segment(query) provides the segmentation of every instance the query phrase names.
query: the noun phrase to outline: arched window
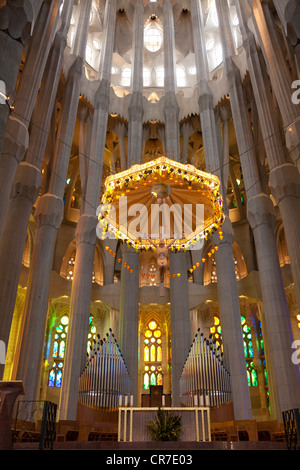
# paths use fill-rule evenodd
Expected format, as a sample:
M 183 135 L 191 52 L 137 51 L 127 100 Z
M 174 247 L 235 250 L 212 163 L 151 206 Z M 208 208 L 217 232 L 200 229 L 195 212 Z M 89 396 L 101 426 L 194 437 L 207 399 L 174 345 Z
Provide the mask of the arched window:
M 49 373 L 48 384 L 49 387 L 53 387 L 60 388 L 62 383 L 62 378 L 64 365 L 65 353 L 69 321 L 69 316 L 67 315 L 62 316 L 58 325 L 56 326 L 54 334 L 54 339 L 52 353 L 53 364 L 51 369 Z M 89 322 L 89 329 L 87 345 L 87 352 L 89 351 L 92 340 L 96 338 L 96 328 L 93 323 L 93 319 L 94 318 L 90 317 Z
M 185 70 L 183 66 L 177 66 L 176 70 L 177 86 L 185 86 L 186 84 L 186 75 Z
M 148 390 L 151 385 L 162 385 L 162 334 L 161 330 L 156 322 L 153 319 L 148 325 L 144 335 L 144 389 Z
M 158 67 L 156 70 L 156 82 L 157 86 L 162 87 L 164 86 L 164 67 Z
M 130 86 L 131 80 L 131 68 L 129 67 L 125 67 L 122 69 L 121 82 L 122 85 L 127 87 Z
M 144 44 L 147 50 L 151 52 L 156 52 L 160 50 L 163 41 L 162 34 L 157 25 L 154 19 L 148 24 L 150 25 L 145 28 L 144 37 Z
M 248 383 L 249 386 L 258 386 L 257 370 L 254 366 L 253 359 L 254 355 L 253 350 L 253 342 L 252 338 L 251 329 L 246 322 L 246 318 L 242 315 L 241 322 L 243 335 L 244 347 L 244 351 L 246 362 L 246 364 Z M 215 316 L 213 325 L 210 329 L 210 332 L 217 345 L 221 350 L 223 352 L 222 338 L 220 321 L 219 317 Z M 263 352 L 263 348 L 260 347 L 259 353 L 262 358 Z M 262 340 L 261 336 L 261 342 L 263 346 Z
M 86 62 L 90 65 L 92 65 L 93 53 L 91 46 L 87 45 L 86 47 L 85 56 Z
M 150 69 L 146 68 L 144 68 L 143 71 L 143 83 L 144 87 L 149 87 L 151 83 L 151 73 Z

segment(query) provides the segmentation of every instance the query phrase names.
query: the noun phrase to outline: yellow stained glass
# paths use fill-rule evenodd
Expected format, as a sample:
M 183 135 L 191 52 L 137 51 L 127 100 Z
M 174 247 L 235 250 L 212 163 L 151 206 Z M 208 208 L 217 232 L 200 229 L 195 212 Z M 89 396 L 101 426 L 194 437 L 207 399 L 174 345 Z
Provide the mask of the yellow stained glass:
M 155 362 L 155 349 L 156 351 L 155 345 L 152 345 L 150 349 L 150 358 L 151 362 Z
M 214 317 L 214 319 L 215 325 L 219 325 L 220 321 L 218 317 Z
M 162 383 L 162 375 L 160 372 L 157 376 L 157 385 L 160 385 L 161 387 Z
M 154 330 L 154 337 L 156 338 L 160 338 L 161 336 L 161 331 L 160 330 L 156 330 L 155 332 Z
M 156 322 L 152 321 L 149 323 L 149 327 L 151 331 L 152 329 L 152 331 L 156 329 L 157 327 L 157 326 Z
M 144 348 L 144 361 L 147 362 L 149 361 L 149 348 L 150 347 L 146 346 Z
M 148 338 L 150 338 L 152 336 L 152 332 L 149 330 L 148 329 L 145 333 L 145 337 Z
M 162 350 L 161 346 L 158 346 L 157 349 L 157 361 L 162 361 Z

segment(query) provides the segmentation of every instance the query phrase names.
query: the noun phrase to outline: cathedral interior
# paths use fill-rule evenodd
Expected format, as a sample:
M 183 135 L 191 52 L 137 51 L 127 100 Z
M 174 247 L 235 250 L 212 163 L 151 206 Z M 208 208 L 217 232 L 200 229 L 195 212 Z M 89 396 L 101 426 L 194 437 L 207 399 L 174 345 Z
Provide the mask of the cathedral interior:
M 1 0 L 0 9 L 0 339 L 6 348 L 6 360 L 0 363 L 1 381 L 23 381 L 25 401 L 43 400 L 57 404 L 57 422 L 76 422 L 96 408 L 79 403 L 80 377 L 95 347 L 112 334 L 131 378 L 126 394 L 139 409 L 150 405 L 151 390 L 159 389 L 170 406 L 184 406 L 181 383 L 186 362 L 198 333 L 215 345 L 230 376 L 230 397 L 225 405 L 211 408 L 211 413 L 230 408 L 230 420 L 282 424 L 282 412 L 300 408 L 300 361 L 292 360 L 300 334 L 300 93 L 300 5 L 298 0 L 21 0 Z M 221 231 L 207 235 L 199 249 L 168 251 L 162 278 L 157 250 L 135 250 L 121 238 L 97 236 L 97 211 L 109 177 L 129 174 L 131 168 L 141 168 L 163 159 L 218 178 L 223 208 Z M 189 406 L 198 392 L 192 386 L 188 390 Z

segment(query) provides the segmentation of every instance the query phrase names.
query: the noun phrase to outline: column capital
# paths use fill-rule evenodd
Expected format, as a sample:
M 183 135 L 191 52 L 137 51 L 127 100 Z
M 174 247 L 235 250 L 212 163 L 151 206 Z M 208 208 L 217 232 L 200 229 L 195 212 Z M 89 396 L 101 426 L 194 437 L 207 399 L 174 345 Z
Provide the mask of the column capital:
M 11 195 L 10 197 L 13 198 L 21 197 L 29 199 L 34 204 L 38 196 L 41 185 L 41 173 L 39 169 L 32 165 L 26 162 L 21 162 L 18 167 L 16 172 L 14 181 L 12 186 Z
M 36 210 L 34 215 L 37 227 L 38 228 L 44 225 L 48 225 L 58 229 L 63 219 L 64 209 L 64 205 L 62 199 L 50 193 L 47 193 L 38 200 L 36 207 Z
M 80 216 L 78 221 L 76 230 L 75 234 L 76 244 L 77 246 L 83 243 L 94 245 L 96 242 L 97 237 L 96 228 L 98 221 L 97 216 L 86 214 Z
M 225 214 L 225 219 L 222 225 L 222 240 L 220 237 L 219 232 L 214 232 L 212 235 L 212 239 L 213 243 L 221 248 L 225 245 L 230 245 L 232 246 L 234 239 L 234 235 L 230 218 L 226 215 Z
M 248 200 L 247 209 L 247 215 L 250 225 L 253 230 L 261 225 L 270 225 L 275 227 L 276 217 L 275 209 L 272 201 L 268 195 L 261 193 L 253 197 Z
M 289 163 L 286 163 L 270 171 L 270 185 L 272 194 L 277 204 L 279 204 L 284 198 L 289 197 L 293 197 L 300 198 L 300 175 L 297 169 L 294 165 Z
M 28 130 L 25 124 L 21 121 L 15 117 L 11 115 L 8 120 L 7 127 L 5 133 L 4 140 L 3 144 L 2 157 L 7 157 L 15 159 L 19 163 L 23 158 L 28 147 L 29 143 L 29 135 Z
M 135 91 L 132 95 L 130 103 L 128 109 L 130 120 L 135 121 L 142 121 L 144 111 L 143 108 L 143 95 L 141 92 Z
M 297 118 L 294 122 L 289 125 L 286 131 L 285 135 L 286 141 L 286 145 L 295 164 L 298 168 L 299 172 L 300 170 L 300 118 Z
M 95 108 L 97 109 L 101 109 L 107 112 L 108 113 L 109 112 L 110 94 L 110 84 L 107 80 L 103 79 L 102 79 L 95 95 Z

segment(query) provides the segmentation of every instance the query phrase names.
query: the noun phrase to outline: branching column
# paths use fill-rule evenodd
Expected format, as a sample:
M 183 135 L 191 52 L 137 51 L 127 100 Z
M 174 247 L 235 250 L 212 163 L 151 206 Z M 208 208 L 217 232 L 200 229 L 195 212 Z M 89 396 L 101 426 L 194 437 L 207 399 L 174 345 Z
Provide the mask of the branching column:
M 248 15 L 243 1 L 238 0 L 236 4 L 240 22 L 244 45 L 247 52 L 247 60 L 253 91 L 260 120 L 260 124 L 265 148 L 270 170 L 270 185 L 272 193 L 279 207 L 285 228 L 285 232 L 297 298 L 300 307 L 300 253 L 299 249 L 300 241 L 300 218 L 294 215 L 300 213 L 300 176 L 294 165 L 286 161 L 285 149 L 282 143 L 280 131 L 276 117 L 272 98 L 269 86 L 269 80 L 265 66 L 264 60 L 260 52 L 257 48 L 254 36 L 247 27 Z
M 133 52 L 132 75 L 132 96 L 128 111 L 129 111 L 128 136 L 128 158 L 129 166 L 142 163 L 143 141 L 143 67 L 144 45 L 144 0 L 135 0 L 134 5 L 133 41 Z
M 122 250 L 122 263 L 121 278 L 120 301 L 119 332 L 119 344 L 127 366 L 131 382 L 131 393 L 134 398 L 134 406 L 138 405 L 138 352 L 139 310 L 139 255 L 135 250 L 127 248 L 124 244 Z M 126 267 L 130 266 L 132 273 Z M 125 262 L 127 266 L 123 266 Z
M 299 373 L 290 360 L 290 351 L 292 342 L 289 315 L 278 256 L 274 225 L 275 217 L 275 211 L 271 198 L 262 192 L 256 159 L 245 94 L 242 84 L 240 72 L 233 61 L 234 52 L 226 40 L 225 32 L 230 30 L 228 4 L 220 0 L 216 0 L 216 4 L 219 18 L 221 36 L 224 44 L 225 68 L 229 84 L 229 92 L 231 107 L 248 201 L 247 205 L 248 219 L 253 231 L 257 255 L 267 331 L 270 341 L 270 353 L 272 360 L 275 381 L 277 388 L 277 406 L 278 420 L 282 419 L 281 411 L 299 406 L 300 401 L 299 384 Z
M 230 219 L 227 216 L 222 227 L 223 233 L 223 241 L 214 236 L 213 242 L 220 247 L 215 256 L 218 276 L 218 290 L 220 318 L 222 326 L 222 336 L 224 343 L 224 356 L 230 373 L 234 412 L 235 419 L 251 419 L 252 415 L 248 383 L 247 380 L 241 323 L 241 317 L 235 273 L 235 268 L 232 248 L 233 238 L 233 233 Z M 207 170 L 221 177 L 220 160 L 218 142 L 212 95 L 207 85 L 209 78 L 208 66 L 205 46 L 203 14 L 200 0 L 191 0 L 191 7 L 194 35 L 195 52 L 199 93 L 199 107 Z M 227 196 L 223 194 L 223 198 Z
M 102 173 L 106 138 L 109 103 L 110 84 L 116 15 L 116 0 L 106 1 L 104 23 L 104 30 L 99 71 L 100 84 L 95 96 L 94 112 L 89 164 L 85 199 L 83 203 L 82 213 L 78 221 L 75 237 L 76 241 L 76 257 L 70 307 L 70 322 L 67 340 L 65 366 L 62 385 L 60 407 L 60 420 L 76 419 L 78 398 L 78 379 L 85 365 L 89 322 L 94 255 L 97 238 L 96 230 L 97 224 L 96 210 L 99 205 L 102 180 Z
M 172 0 L 163 0 L 163 22 L 164 44 L 164 68 L 165 74 L 164 78 L 165 100 L 164 108 L 165 118 L 165 142 L 166 156 L 178 162 L 180 158 L 180 142 L 179 119 L 179 108 L 176 96 L 177 91 L 176 72 L 175 45 L 173 6 Z
M 81 47 L 78 51 L 79 55 L 75 60 L 69 71 L 63 98 L 61 116 L 58 130 L 56 151 L 48 191 L 38 201 L 35 213 L 36 227 L 35 241 L 29 273 L 26 296 L 23 314 L 24 318 L 24 331 L 18 367 L 18 378 L 22 379 L 25 384 L 25 391 L 27 399 L 31 400 L 38 399 L 39 385 L 39 367 L 42 356 L 43 342 L 33 341 L 33 338 L 43 338 L 46 322 L 49 290 L 57 232 L 63 219 L 64 209 L 63 197 L 67 175 L 68 165 L 77 112 L 80 90 L 80 83 L 83 70 L 83 57 L 87 36 L 87 28 L 90 14 L 91 2 L 82 1 L 80 5 L 80 12 L 85 21 L 86 27 L 81 34 L 79 30 L 77 36 L 81 39 Z M 72 13 L 72 4 L 70 8 Z
M 172 251 L 169 256 L 169 268 L 171 274 L 181 273 L 180 277 L 171 277 L 170 282 L 171 325 L 171 355 L 172 377 L 172 406 L 180 406 L 180 397 L 179 382 L 185 361 L 188 355 L 191 344 L 191 330 L 189 310 L 188 278 L 187 273 L 188 270 L 186 256 L 185 252 L 172 253 Z
M 1 238 L 0 251 L 1 266 L 0 275 L 3 279 L 0 289 L 0 298 L 1 312 L 5 312 L 5 322 L 1 323 L 1 337 L 6 341 L 8 340 L 18 285 L 29 220 L 33 205 L 38 195 L 41 184 L 41 167 L 46 146 L 49 127 L 55 101 L 62 64 L 63 54 L 66 43 L 66 37 L 71 15 L 63 22 L 62 28 L 58 31 L 47 63 L 48 67 L 46 71 L 42 82 L 37 106 L 33 117 L 29 145 L 25 160 L 19 164 L 15 175 L 12 192 L 9 200 Z M 16 231 L 16 222 L 19 226 Z

